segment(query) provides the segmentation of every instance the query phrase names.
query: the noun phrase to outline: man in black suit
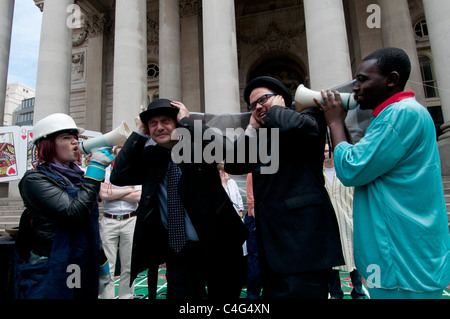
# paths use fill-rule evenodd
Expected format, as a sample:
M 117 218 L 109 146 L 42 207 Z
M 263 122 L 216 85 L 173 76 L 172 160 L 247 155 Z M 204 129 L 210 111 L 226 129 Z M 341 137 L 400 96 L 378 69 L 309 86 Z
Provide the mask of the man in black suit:
M 181 142 L 177 139 L 172 139 L 174 130 L 178 127 L 186 129 L 192 134 L 191 156 L 182 155 L 184 159 L 194 156 L 193 152 L 206 145 L 209 141 L 205 141 L 200 145 L 194 145 L 194 120 L 189 118 L 189 112 L 182 103 L 163 99 L 151 102 L 146 110 L 136 120 L 137 132 L 133 132 L 124 145 L 116 160 L 111 176 L 111 182 L 117 185 L 142 185 L 142 194 L 139 206 L 133 244 L 131 274 L 131 281 L 143 270 L 152 269 L 165 262 L 167 267 L 167 299 L 198 299 L 206 297 L 205 282 L 208 289 L 208 299 L 239 298 L 241 286 L 240 281 L 242 245 L 247 235 L 247 231 L 242 223 L 222 185 L 215 163 L 208 164 L 204 161 L 196 162 L 186 161 L 175 165 L 171 151 L 176 144 Z M 171 180 L 178 175 L 179 181 Z M 188 152 L 190 148 L 184 148 L 183 152 Z M 183 139 L 183 146 L 189 141 Z M 202 132 L 208 128 L 203 125 Z
M 300 113 L 288 108 L 292 103 L 291 94 L 284 84 L 272 77 L 259 77 L 249 82 L 244 92 L 244 98 L 251 112 L 250 123 L 244 134 L 240 136 L 235 144 L 235 153 L 239 152 L 243 142 L 247 151 L 245 164 L 237 160 L 225 162 L 225 170 L 231 174 L 242 174 L 251 172 L 253 176 L 254 206 L 256 219 L 259 250 L 263 279 L 263 298 L 328 298 L 328 284 L 332 267 L 344 264 L 340 243 L 338 226 L 333 208 L 324 186 L 323 167 L 326 124 L 320 108 L 310 109 Z M 272 164 L 260 160 L 256 163 L 252 163 L 251 158 L 251 139 L 257 139 L 259 146 L 263 142 L 270 146 L 278 145 L 278 154 L 271 154 L 272 158 L 278 155 L 279 163 L 277 172 L 268 172 L 267 167 Z M 262 128 L 267 129 L 267 134 L 261 135 Z

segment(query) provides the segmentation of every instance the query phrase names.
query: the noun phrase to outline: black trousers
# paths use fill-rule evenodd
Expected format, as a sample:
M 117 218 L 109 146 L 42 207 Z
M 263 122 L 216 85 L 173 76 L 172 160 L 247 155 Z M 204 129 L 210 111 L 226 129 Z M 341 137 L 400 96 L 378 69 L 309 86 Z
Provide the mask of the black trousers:
M 274 272 L 268 265 L 267 262 L 262 262 L 263 290 L 262 299 L 328 299 L 329 281 L 332 269 L 330 268 L 290 274 L 278 273 Z
M 166 264 L 167 294 L 167 299 L 181 299 L 194 300 L 201 299 L 206 297 L 206 292 L 205 288 L 206 280 L 204 271 L 202 269 L 202 259 L 203 259 L 199 242 L 188 241 L 179 255 L 172 251 L 169 251 Z
M 211 256 L 206 257 L 201 248 L 201 243 L 189 241 L 179 255 L 170 251 L 167 257 L 166 265 L 167 291 L 167 299 L 197 300 L 201 299 L 224 300 L 236 299 L 239 298 L 242 286 L 240 276 L 242 267 L 238 264 L 230 265 L 225 262 L 215 261 Z

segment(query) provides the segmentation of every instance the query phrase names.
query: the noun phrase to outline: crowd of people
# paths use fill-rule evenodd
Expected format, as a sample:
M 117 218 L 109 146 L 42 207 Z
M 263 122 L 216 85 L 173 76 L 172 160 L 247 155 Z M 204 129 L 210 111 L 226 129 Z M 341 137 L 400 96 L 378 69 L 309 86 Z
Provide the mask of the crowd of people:
M 366 282 L 371 298 L 441 298 L 443 289 L 450 283 L 450 239 L 434 124 L 427 110 L 414 99 L 414 92 L 404 90 L 411 71 L 410 59 L 402 49 L 386 48 L 370 54 L 359 65 L 353 90 L 361 110 L 371 110 L 373 116 L 364 136 L 355 144 L 345 126 L 346 115 L 339 92 L 322 91 L 323 102 L 315 99 L 317 106 L 298 113 L 294 108 L 290 90 L 279 80 L 266 76 L 254 78 L 245 86 L 244 95 L 251 117 L 244 133 L 234 141 L 234 160 L 224 156 L 220 161 L 199 160 L 194 152 L 216 145 L 230 146 L 225 139 L 218 144 L 219 134 L 210 140 L 184 140 L 183 157 L 192 161 L 175 162 L 172 151 L 180 141 L 173 136 L 179 127 L 195 135 L 198 128 L 184 103 L 162 99 L 153 100 L 135 119 L 136 128 L 122 147 L 97 149 L 92 155 L 85 172 L 76 165 L 79 158 L 78 135 L 83 132 L 67 114 L 52 114 L 34 125 L 34 139 L 39 155 L 39 164 L 35 170 L 27 172 L 18 185 L 27 210 L 22 215 L 16 242 L 15 269 L 15 293 L 17 298 L 93 299 L 114 297 L 114 272 L 116 259 L 121 263 L 119 298 L 133 298 L 133 282 L 139 273 L 148 269 L 149 298 L 155 298 L 158 267 L 166 263 L 167 299 L 198 300 L 232 300 L 240 297 L 242 286 L 247 285 L 248 298 L 281 299 L 342 298 L 338 270 L 349 271 L 353 285 L 352 298 L 364 298 L 362 276 Z M 261 158 L 251 159 L 251 145 L 270 145 L 277 142 L 279 163 L 277 172 L 267 174 L 265 169 L 272 164 Z M 229 174 L 247 176 L 248 213 L 243 214 L 244 208 L 241 196 Z M 99 224 L 98 200 L 103 200 L 104 212 Z M 261 128 L 268 129 L 268 133 L 260 134 Z M 203 124 L 202 132 L 210 128 Z

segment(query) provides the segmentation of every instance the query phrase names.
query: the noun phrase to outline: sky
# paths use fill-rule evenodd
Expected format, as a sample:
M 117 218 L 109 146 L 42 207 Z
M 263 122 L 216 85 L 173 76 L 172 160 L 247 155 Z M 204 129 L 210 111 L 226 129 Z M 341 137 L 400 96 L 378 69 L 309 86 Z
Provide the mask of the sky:
M 12 33 L 11 39 L 10 58 L 8 70 L 8 83 L 12 83 L 19 82 L 33 89 L 36 88 L 37 65 L 39 52 L 40 32 L 41 28 L 42 14 L 39 9 L 35 4 L 33 0 L 15 0 Z

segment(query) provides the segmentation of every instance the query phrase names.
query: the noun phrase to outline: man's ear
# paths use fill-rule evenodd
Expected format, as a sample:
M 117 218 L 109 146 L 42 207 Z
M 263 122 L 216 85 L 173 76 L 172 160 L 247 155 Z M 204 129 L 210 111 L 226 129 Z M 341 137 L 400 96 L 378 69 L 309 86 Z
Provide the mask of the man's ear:
M 400 76 L 398 72 L 394 71 L 392 71 L 387 77 L 387 83 L 388 87 L 394 87 L 398 85 L 400 80 Z

